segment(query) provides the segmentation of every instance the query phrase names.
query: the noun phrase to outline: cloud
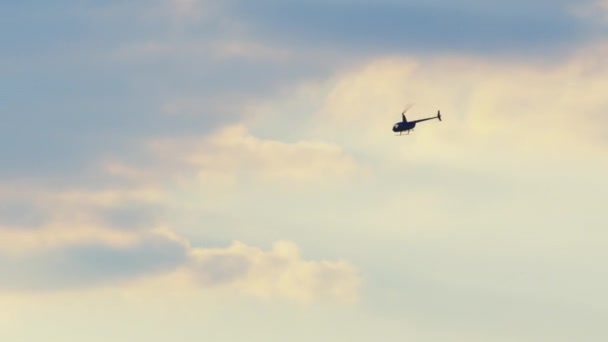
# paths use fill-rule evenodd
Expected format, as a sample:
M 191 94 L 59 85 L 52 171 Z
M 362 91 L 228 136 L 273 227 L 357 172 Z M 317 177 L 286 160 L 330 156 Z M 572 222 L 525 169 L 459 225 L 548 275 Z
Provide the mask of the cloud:
M 357 269 L 345 261 L 313 261 L 303 260 L 294 242 L 278 241 L 269 252 L 237 241 L 225 248 L 212 248 L 192 247 L 189 241 L 164 228 L 160 228 L 132 236 L 131 240 L 119 244 L 101 240 L 66 242 L 52 246 L 39 245 L 35 249 L 24 245 L 17 251 L 0 253 L 0 291 L 17 292 L 73 290 L 112 286 L 123 286 L 135 281 L 146 283 L 146 278 L 165 277 L 175 286 L 208 291 L 218 290 L 222 293 L 267 298 L 281 298 L 303 302 L 322 300 L 337 300 L 341 302 L 352 302 L 357 300 L 360 280 Z M 44 239 L 44 234 L 37 234 L 35 238 Z M 10 243 L 19 243 L 17 238 Z
M 102 208 L 98 211 L 102 222 L 109 227 L 127 229 L 148 229 L 157 225 L 164 208 L 159 204 L 151 204 L 139 202 L 128 202 L 129 201 L 109 207 Z
M 171 0 L 174 7 L 175 11 L 178 16 L 186 16 L 191 15 L 200 11 L 203 3 L 207 4 L 206 2 L 198 0 Z
M 4 186 L 0 192 L 0 211 L 6 211 L 0 220 L 0 233 L 9 228 L 19 228 L 36 227 L 32 234 L 42 233 L 45 228 L 62 226 L 88 229 L 97 228 L 130 229 L 134 230 L 152 228 L 162 214 L 161 201 L 161 194 L 158 188 L 152 185 L 135 185 L 107 187 L 102 190 L 90 189 L 57 189 L 24 185 L 18 185 Z
M 181 222 L 177 217 L 188 207 L 175 191 L 175 185 L 197 179 L 200 187 L 194 193 L 200 195 L 213 190 L 218 180 L 233 177 L 236 182 L 253 176 L 256 184 L 259 180 L 273 181 L 282 176 L 286 182 L 297 181 L 314 182 L 333 177 L 346 177 L 357 169 L 355 162 L 335 145 L 312 142 L 288 143 L 254 137 L 242 126 L 224 128 L 211 136 L 193 139 L 170 139 L 154 146 L 149 161 L 154 167 L 136 163 L 131 167 L 119 163 L 103 162 L 112 177 L 132 179 L 132 182 L 99 190 L 82 188 L 56 189 L 16 184 L 2 187 L 0 195 L 8 203 L 23 203 L 46 214 L 36 221 L 36 229 L 22 229 L 28 222 L 19 217 L 7 217 L 13 225 L 0 227 L 0 291 L 11 293 L 50 293 L 112 287 L 123 288 L 138 284 L 145 287 L 148 282 L 163 279 L 163 284 L 193 291 L 217 291 L 228 296 L 279 298 L 304 302 L 322 300 L 357 301 L 360 278 L 356 268 L 345 261 L 314 261 L 302 259 L 294 242 L 279 241 L 268 251 L 236 241 L 226 248 L 206 248 L 195 246 L 187 239 L 163 228 L 163 224 Z M 217 205 L 220 195 L 208 199 Z M 201 211 L 200 200 L 196 211 Z M 174 163 L 167 163 L 173 157 Z
M 325 139 L 350 151 L 364 152 L 372 158 L 394 163 L 400 161 L 419 162 L 442 162 L 479 167 L 479 163 L 468 163 L 482 155 L 502 166 L 516 158 L 533 160 L 542 154 L 545 159 L 557 162 L 564 158 L 581 159 L 606 152 L 607 137 L 601 128 L 608 105 L 602 91 L 607 87 L 608 66 L 605 62 L 606 50 L 600 46 L 591 46 L 574 53 L 560 63 L 525 60 L 491 60 L 470 56 L 449 55 L 435 58 L 393 57 L 380 58 L 348 69 L 327 80 L 316 84 L 317 91 L 292 91 L 293 97 L 283 102 L 281 93 L 251 120 L 252 130 L 270 124 L 284 112 L 308 112 L 310 120 L 304 125 L 307 129 L 295 133 L 300 139 Z M 414 133 L 397 144 L 390 129 L 394 122 L 401 120 L 400 113 L 408 103 L 415 103 L 407 114 L 409 120 L 434 116 L 439 109 L 443 114 L 443 122 L 432 121 L 419 124 Z M 501 158 L 496 156 L 495 150 L 501 150 Z
M 209 2 L 134 1 L 127 4 L 112 3 L 100 5 L 64 6 L 60 4 L 51 6 L 10 5 L 6 11 L 14 19 L 2 22 L 3 32 L 20 31 L 20 38 L 7 41 L 9 53 L 1 66 L 14 86 L 9 89 L 3 104 L 0 155 L 5 164 L 0 173 L 5 178 L 54 182 L 81 179 L 85 169 L 101 155 L 120 153 L 131 158 L 138 157 L 137 143 L 150 137 L 178 132 L 203 133 L 216 128 L 239 117 L 239 107 L 234 104 L 257 96 L 282 81 L 285 75 L 295 78 L 308 71 L 295 71 L 289 66 L 277 71 L 269 60 L 264 67 L 268 77 L 258 78 L 262 65 L 257 57 L 247 63 L 224 56 L 252 52 L 250 43 L 243 48 L 244 39 L 222 36 L 229 33 L 221 23 L 201 24 L 194 17 L 185 28 L 180 28 L 173 18 L 175 8 L 180 14 L 197 12 L 194 7 L 212 18 L 222 18 L 208 9 L 217 7 Z M 178 115 L 167 116 L 167 106 L 173 114 L 176 108 L 173 104 L 184 97 L 228 100 L 203 107 L 177 106 Z M 273 54 L 274 48 L 254 44 L 263 57 Z M 36 13 L 36 23 L 30 23 L 32 10 Z M 255 94 L 250 91 L 254 88 L 260 91 Z
M 427 44 L 456 51 L 463 45 L 454 35 L 471 44 L 481 40 L 486 47 L 492 42 L 511 49 L 501 38 L 522 45 L 547 47 L 547 36 L 561 44 L 565 36 L 569 43 L 581 41 L 578 31 L 581 23 L 563 13 L 564 1 L 482 5 L 477 2 L 462 1 L 452 5 L 456 10 L 442 11 L 436 3 L 407 2 L 399 4 L 389 1 L 380 2 L 373 9 L 368 1 L 316 2 L 308 4 L 268 1 L 253 5 L 238 0 L 220 5 L 207 1 L 180 0 L 77 6 L 62 13 L 63 6 L 45 6 L 44 11 L 36 10 L 43 28 L 21 29 L 27 22 L 29 6 L 9 5 L 19 19 L 3 23 L 5 32 L 21 31 L 23 39 L 10 42 L 8 75 L 14 84 L 7 96 L 0 154 L 7 162 L 0 172 L 4 177 L 62 179 L 68 174 L 73 180 L 100 154 L 120 153 L 132 158 L 137 157 L 136 143 L 161 134 L 211 131 L 243 113 L 233 102 L 244 103 L 301 80 L 326 75 L 328 71 L 366 56 L 405 52 L 416 54 Z M 214 102 L 211 106 L 183 104 L 183 98 L 201 98 Z M 289 35 L 289 40 L 273 38 L 276 33 Z M 385 48 L 368 47 L 382 40 Z M 411 13 L 419 14 L 421 19 L 407 20 Z M 490 28 L 478 29 L 479 20 Z M 166 111 L 182 114 L 167 117 Z M 197 13 L 203 16 L 185 19 Z M 32 48 L 22 42 L 33 42 Z M 542 51 L 544 59 L 551 54 Z M 20 146 L 18 151 L 10 146 Z
M 27 201 L 9 198 L 9 199 L 0 200 L 0 229 L 15 227 L 13 228 L 35 228 L 40 226 L 47 220 L 48 214 L 34 203 Z
M 104 243 L 83 241 L 55 247 L 24 250 L 18 253 L 10 254 L 0 253 L 0 265 L 2 275 L 0 279 L 0 289 L 13 292 L 30 291 L 52 291 L 113 284 L 118 281 L 123 281 L 158 272 L 168 271 L 178 266 L 185 258 L 185 252 L 179 244 L 166 239 L 160 239 L 153 236 L 144 238 L 134 243 L 121 246 Z
M 359 281 L 356 269 L 345 261 L 309 261 L 302 258 L 293 242 L 278 242 L 269 252 L 237 242 L 226 248 L 209 249 L 191 246 L 189 241 L 174 234 L 154 234 L 159 226 L 174 219 L 185 207 L 174 191 L 176 185 L 197 181 L 201 187 L 193 192 L 199 195 L 217 190 L 218 181 L 226 180 L 228 185 L 251 181 L 253 185 L 261 181 L 270 184 L 282 179 L 287 185 L 294 181 L 306 184 L 348 180 L 360 171 L 356 161 L 336 145 L 315 141 L 285 142 L 253 136 L 243 125 L 228 126 L 202 138 L 152 139 L 150 154 L 128 164 L 105 160 L 100 163 L 103 167 L 94 172 L 107 171 L 109 177 L 128 179 L 130 182 L 104 187 L 100 190 L 83 188 L 79 186 L 48 188 L 18 184 L 2 187 L 0 197 L 10 200 L 17 198 L 48 213 L 38 223 L 38 230 L 0 229 L 0 268 L 4 276 L 0 280 L 0 288 L 10 292 L 31 291 L 48 292 L 112 286 L 120 286 L 152 277 L 165 277 L 179 283 L 185 278 L 193 278 L 192 287 L 248 296 L 288 298 L 299 301 L 330 299 L 349 302 L 356 301 Z M 210 202 L 218 203 L 219 195 L 209 197 Z M 17 221 L 18 229 L 25 222 Z
M 286 44 L 294 44 L 330 48 L 338 47 L 352 52 L 371 53 L 378 51 L 386 52 L 473 51 L 483 54 L 490 52 L 510 53 L 535 50 L 541 42 L 545 50 L 564 44 L 578 44 L 589 30 L 585 21 L 580 21 L 570 14 L 565 2 L 518 2 L 506 4 L 495 2 L 490 5 L 478 2 L 466 1 L 436 3 L 416 1 L 397 2 L 393 1 L 372 2 L 366 1 L 282 2 L 270 0 L 255 3 L 237 2 L 230 9 L 243 17 L 258 37 Z M 365 46 L 367 51 L 362 51 L 361 46 Z
M 604 0 L 596 0 L 594 1 L 587 1 L 580 3 L 575 3 L 570 5 L 571 11 L 574 15 L 579 17 L 583 20 L 593 21 L 599 25 L 605 25 L 608 21 L 608 1 Z
M 342 261 L 307 261 L 302 259 L 297 246 L 293 242 L 285 241 L 275 242 L 272 249 L 266 252 L 258 248 L 249 246 L 239 242 L 235 242 L 226 249 L 193 249 L 193 256 L 192 267 L 199 282 L 205 286 L 213 286 L 230 285 L 240 293 L 263 297 L 279 296 L 306 302 L 317 300 L 332 299 L 347 302 L 355 302 L 358 298 L 358 290 L 360 279 L 357 270 L 349 263 Z
M 345 153 L 340 146 L 319 141 L 300 141 L 291 143 L 268 139 L 259 138 L 250 134 L 244 125 L 234 125 L 221 129 L 206 137 L 191 139 L 169 139 L 152 141 L 151 146 L 163 163 L 170 162 L 179 170 L 184 166 L 194 167 L 197 171 L 200 180 L 213 183 L 212 179 L 220 178 L 225 179 L 254 179 L 268 182 L 285 181 L 309 182 L 327 179 L 338 180 L 354 176 L 361 171 L 354 158 Z

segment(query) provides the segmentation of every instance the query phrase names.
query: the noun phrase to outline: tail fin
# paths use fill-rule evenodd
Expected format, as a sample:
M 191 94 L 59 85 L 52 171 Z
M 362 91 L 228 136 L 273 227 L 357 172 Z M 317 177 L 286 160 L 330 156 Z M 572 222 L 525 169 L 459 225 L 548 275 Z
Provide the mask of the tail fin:
M 437 119 L 438 117 L 439 121 L 442 121 L 441 116 L 440 110 L 438 110 L 437 115 Z

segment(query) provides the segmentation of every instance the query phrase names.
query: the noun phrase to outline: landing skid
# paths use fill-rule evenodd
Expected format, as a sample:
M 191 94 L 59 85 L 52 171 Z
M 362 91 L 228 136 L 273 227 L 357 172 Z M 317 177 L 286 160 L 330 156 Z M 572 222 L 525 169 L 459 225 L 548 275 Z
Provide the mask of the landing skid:
M 398 133 L 400 134 L 395 134 L 395 136 L 408 135 L 411 133 L 409 132 L 414 130 L 412 129 L 413 130 L 404 131 L 407 133 L 403 134 L 402 134 L 403 132 Z

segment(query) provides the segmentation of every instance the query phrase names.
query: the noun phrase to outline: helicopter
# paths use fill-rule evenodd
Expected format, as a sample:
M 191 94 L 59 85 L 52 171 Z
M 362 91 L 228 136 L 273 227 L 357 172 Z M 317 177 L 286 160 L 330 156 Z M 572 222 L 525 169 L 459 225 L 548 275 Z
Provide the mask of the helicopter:
M 409 132 L 415 128 L 416 123 L 429 120 L 436 119 L 442 122 L 440 110 L 437 111 L 437 116 L 433 117 L 425 118 L 412 121 L 407 121 L 405 114 L 409 107 L 402 112 L 402 121 L 395 123 L 392 129 L 393 132 L 399 132 L 399 136 L 403 134 L 401 133 L 406 132 L 406 135 L 409 135 Z

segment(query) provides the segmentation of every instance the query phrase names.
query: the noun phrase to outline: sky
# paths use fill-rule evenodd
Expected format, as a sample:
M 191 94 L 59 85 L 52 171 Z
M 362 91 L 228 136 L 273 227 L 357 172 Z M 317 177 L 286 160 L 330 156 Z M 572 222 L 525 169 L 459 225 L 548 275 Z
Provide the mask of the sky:
M 346 341 L 606 341 L 608 276 L 602 264 L 607 257 L 608 117 L 608 1 L 349 0 L 259 1 L 226 0 L 38 1 L 0 3 L 0 119 L 0 339 L 10 341 Z M 407 105 L 409 120 L 433 116 L 441 109 L 443 119 L 420 123 L 410 135 L 395 137 L 391 128 Z

